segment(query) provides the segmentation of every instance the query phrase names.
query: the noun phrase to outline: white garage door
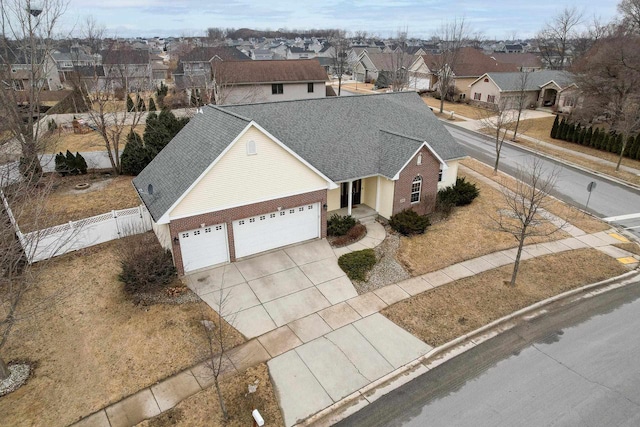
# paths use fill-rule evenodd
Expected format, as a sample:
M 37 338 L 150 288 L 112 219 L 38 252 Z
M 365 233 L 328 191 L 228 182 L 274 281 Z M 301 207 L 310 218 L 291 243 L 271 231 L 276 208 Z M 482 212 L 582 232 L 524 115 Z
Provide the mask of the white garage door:
M 233 228 L 236 258 L 238 258 L 303 241 L 319 237 L 320 229 L 320 216 L 319 203 L 283 210 L 240 220 L 233 222 Z
M 184 269 L 185 273 L 202 268 L 211 266 L 229 261 L 227 239 L 226 224 L 219 224 L 205 227 L 180 233 L 179 237 Z
M 410 85 L 412 89 L 419 90 L 429 90 L 430 88 L 430 79 L 428 78 L 424 78 L 416 77 L 410 79 Z

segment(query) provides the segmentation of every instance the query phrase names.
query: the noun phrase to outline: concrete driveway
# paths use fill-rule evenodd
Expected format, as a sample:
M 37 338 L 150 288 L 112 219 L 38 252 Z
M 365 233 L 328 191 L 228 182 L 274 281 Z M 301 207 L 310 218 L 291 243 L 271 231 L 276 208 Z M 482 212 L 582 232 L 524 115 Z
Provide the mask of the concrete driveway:
M 351 282 L 337 264 L 337 256 L 326 240 L 318 240 L 275 251 L 213 269 L 192 273 L 186 277 L 187 285 L 216 311 L 220 311 L 227 320 L 247 338 L 257 337 L 277 328 L 357 296 L 357 293 Z

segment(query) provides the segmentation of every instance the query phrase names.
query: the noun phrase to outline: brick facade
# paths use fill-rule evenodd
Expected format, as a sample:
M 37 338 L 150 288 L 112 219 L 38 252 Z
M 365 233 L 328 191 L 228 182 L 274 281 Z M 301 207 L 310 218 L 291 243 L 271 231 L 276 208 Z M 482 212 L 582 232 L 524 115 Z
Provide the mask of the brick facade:
M 422 215 L 432 212 L 435 208 L 435 204 L 437 195 L 437 187 L 440 169 L 440 163 L 430 151 L 424 146 L 411 160 L 400 173 L 399 178 L 395 183 L 394 192 L 393 215 L 405 209 L 411 208 Z M 419 202 L 411 204 L 411 189 L 413 181 L 416 176 L 422 176 L 422 184 Z M 421 165 L 417 164 L 418 156 L 422 153 Z
M 277 211 L 279 207 L 285 209 L 316 203 L 320 203 L 321 219 L 321 238 L 326 237 L 326 211 L 323 207 L 327 202 L 327 190 L 318 190 L 318 191 L 277 199 L 199 215 L 190 217 L 173 220 L 169 223 L 172 239 L 182 232 L 199 228 L 204 224 L 208 226 L 225 223 L 227 229 L 230 259 L 231 263 L 236 260 L 232 221 L 269 213 Z M 173 252 L 174 262 L 179 274 L 184 274 L 180 244 L 173 241 Z

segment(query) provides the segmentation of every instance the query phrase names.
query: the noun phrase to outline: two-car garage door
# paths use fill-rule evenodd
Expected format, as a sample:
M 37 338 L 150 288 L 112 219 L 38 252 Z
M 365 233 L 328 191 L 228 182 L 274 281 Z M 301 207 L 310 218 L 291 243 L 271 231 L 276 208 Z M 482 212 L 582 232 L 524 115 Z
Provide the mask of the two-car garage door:
M 303 241 L 319 237 L 320 228 L 319 223 L 320 218 L 319 203 L 288 209 L 283 209 L 279 211 L 240 220 L 233 222 L 233 231 L 235 243 L 235 253 L 237 258 L 243 257 L 276 248 Z
M 239 258 L 276 248 L 320 237 L 320 207 L 319 202 L 289 209 L 282 209 L 278 211 L 234 221 L 232 225 L 235 244 L 235 257 Z M 229 254 L 226 224 L 205 227 L 180 233 L 180 245 L 185 273 L 229 261 Z

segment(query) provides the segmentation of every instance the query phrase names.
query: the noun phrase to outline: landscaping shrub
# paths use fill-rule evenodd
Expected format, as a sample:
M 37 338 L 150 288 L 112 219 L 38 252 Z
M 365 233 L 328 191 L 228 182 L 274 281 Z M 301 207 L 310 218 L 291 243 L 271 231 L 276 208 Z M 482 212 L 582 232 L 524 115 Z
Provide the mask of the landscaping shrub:
M 130 175 L 138 175 L 146 166 L 150 162 L 150 158 L 149 154 L 143 145 L 141 137 L 135 131 L 131 130 L 127 138 L 127 142 L 121 156 L 121 161 L 122 173 Z
M 363 224 L 357 223 L 350 229 L 348 231 L 345 235 L 337 237 L 331 241 L 331 244 L 335 246 L 342 246 L 350 244 L 360 239 L 366 232 L 366 228 Z
M 351 280 L 365 281 L 366 277 L 366 273 L 376 264 L 376 257 L 373 249 L 364 249 L 366 250 L 355 251 L 341 256 L 338 260 L 338 264 Z
M 67 168 L 67 164 L 65 155 L 61 152 L 55 155 L 55 171 L 59 173 L 62 176 L 66 176 L 68 172 Z
M 429 220 L 426 216 L 422 216 L 410 209 L 406 209 L 391 217 L 389 223 L 392 228 L 404 235 L 422 234 L 430 224 Z
M 439 191 L 437 197 L 437 206 L 438 206 L 444 209 L 450 209 L 454 206 L 462 206 L 470 204 L 480 193 L 475 184 L 466 181 L 465 178 L 457 178 L 455 186 L 445 188 Z
M 173 281 L 176 276 L 176 270 L 173 264 L 171 252 L 162 248 L 157 241 L 153 233 L 146 233 L 137 237 L 140 241 L 135 244 L 128 243 L 121 246 L 119 256 L 122 270 L 118 276 L 119 280 L 124 283 L 125 292 L 131 296 L 135 302 L 141 301 L 143 294 L 160 290 Z
M 349 215 L 341 216 L 337 214 L 333 214 L 327 222 L 327 234 L 330 236 L 341 236 L 346 235 L 349 230 L 356 224 L 356 219 Z
M 77 169 L 80 174 L 85 174 L 87 173 L 87 169 L 88 167 L 86 161 L 82 155 L 78 152 L 76 152 L 75 159 L 75 164 Z
M 462 178 L 457 178 L 456 183 L 453 187 L 458 195 L 456 206 L 462 206 L 470 204 L 479 194 L 479 191 L 474 183 L 466 182 L 464 177 Z

